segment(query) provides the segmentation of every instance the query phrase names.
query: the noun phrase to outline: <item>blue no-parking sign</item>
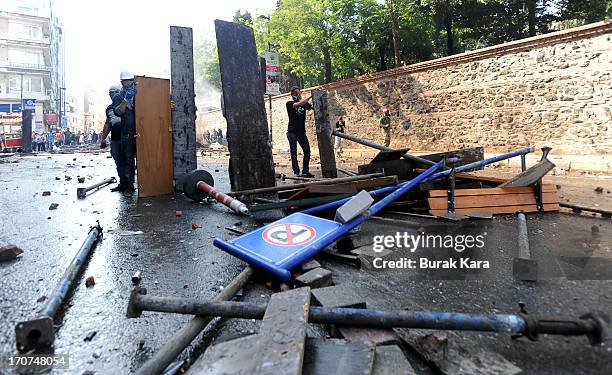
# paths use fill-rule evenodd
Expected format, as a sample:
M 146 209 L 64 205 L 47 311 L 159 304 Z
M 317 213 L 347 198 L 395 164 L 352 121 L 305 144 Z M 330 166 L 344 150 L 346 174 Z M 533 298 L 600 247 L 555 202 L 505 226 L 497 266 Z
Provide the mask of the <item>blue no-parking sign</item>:
M 342 224 L 329 220 L 301 213 L 295 213 L 278 221 L 229 241 L 215 239 L 214 245 L 245 261 L 270 271 L 283 279 L 290 277 L 290 270 L 307 260 L 321 250 L 321 246 L 326 247 L 329 243 L 329 238 Z

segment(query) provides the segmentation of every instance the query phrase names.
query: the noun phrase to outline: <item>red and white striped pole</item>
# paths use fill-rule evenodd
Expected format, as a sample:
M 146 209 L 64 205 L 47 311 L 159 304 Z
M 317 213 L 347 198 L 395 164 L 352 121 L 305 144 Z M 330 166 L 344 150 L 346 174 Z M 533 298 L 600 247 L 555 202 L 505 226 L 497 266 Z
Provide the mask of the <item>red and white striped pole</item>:
M 250 213 L 246 205 L 238 200 L 227 195 L 221 192 L 216 191 L 214 188 L 203 181 L 199 181 L 196 185 L 197 188 L 228 207 L 238 214 L 247 215 Z

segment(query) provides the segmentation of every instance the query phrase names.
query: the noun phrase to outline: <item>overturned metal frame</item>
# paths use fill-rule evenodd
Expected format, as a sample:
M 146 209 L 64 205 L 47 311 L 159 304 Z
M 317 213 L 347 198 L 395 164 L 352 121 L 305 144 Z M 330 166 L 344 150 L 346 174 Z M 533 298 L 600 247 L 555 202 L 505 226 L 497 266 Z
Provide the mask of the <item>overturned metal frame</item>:
M 116 178 L 115 177 L 111 177 L 90 186 L 82 188 L 77 188 L 77 196 L 80 200 L 86 197 L 88 192 L 95 189 L 99 189 L 108 185 L 116 182 Z
M 18 351 L 23 352 L 52 348 L 54 344 L 54 330 L 53 321 L 55 316 L 60 309 L 73 285 L 85 266 L 92 250 L 102 235 L 102 229 L 99 224 L 91 228 L 84 242 L 68 267 L 62 277 L 49 297 L 48 301 L 39 313 L 38 317 L 32 320 L 19 322 L 15 327 L 16 343 Z
M 308 323 L 331 324 L 346 326 L 381 328 L 403 328 L 472 331 L 506 333 L 518 336 L 524 336 L 535 341 L 540 334 L 575 336 L 586 335 L 593 346 L 612 341 L 609 330 L 610 320 L 606 314 L 597 311 L 586 314 L 577 319 L 563 318 L 539 318 L 524 314 L 478 314 L 455 312 L 412 311 L 400 310 L 382 310 L 346 308 L 309 307 Z M 184 298 L 151 296 L 147 295 L 146 289 L 136 287 L 132 290 L 127 311 L 127 317 L 132 318 L 139 317 L 143 311 L 150 311 L 205 316 L 218 316 L 226 318 L 255 319 L 262 319 L 268 305 L 239 302 L 203 301 Z

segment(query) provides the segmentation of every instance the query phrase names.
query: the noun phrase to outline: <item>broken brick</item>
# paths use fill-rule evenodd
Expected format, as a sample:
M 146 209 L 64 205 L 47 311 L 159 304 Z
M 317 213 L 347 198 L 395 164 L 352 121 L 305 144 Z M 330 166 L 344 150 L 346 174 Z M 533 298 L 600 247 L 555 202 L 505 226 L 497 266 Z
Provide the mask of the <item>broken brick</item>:
M 93 276 L 88 276 L 85 281 L 86 287 L 91 287 L 95 285 L 95 281 Z

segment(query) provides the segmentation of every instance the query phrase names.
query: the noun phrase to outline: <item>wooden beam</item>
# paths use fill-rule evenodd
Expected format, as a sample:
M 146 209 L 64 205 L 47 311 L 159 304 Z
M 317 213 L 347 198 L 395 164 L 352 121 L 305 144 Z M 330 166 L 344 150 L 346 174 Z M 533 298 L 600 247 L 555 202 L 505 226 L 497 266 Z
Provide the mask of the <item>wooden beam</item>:
M 520 205 L 536 205 L 536 198 L 534 193 L 526 193 L 524 194 L 490 195 L 472 196 L 455 196 L 455 209 L 478 207 L 494 207 Z M 438 198 L 429 198 L 428 201 L 430 209 L 434 210 L 439 209 L 446 209 L 448 203 L 446 197 L 440 197 Z M 556 193 L 543 193 L 542 195 L 543 203 L 558 203 L 558 197 Z
M 519 211 L 528 212 L 539 212 L 535 204 L 531 205 L 518 205 L 494 207 L 476 207 L 456 209 L 454 214 L 461 215 L 467 215 L 471 213 L 480 213 L 503 214 L 511 214 L 515 213 Z M 559 203 L 554 203 L 552 204 L 543 204 L 543 211 L 550 212 L 559 211 Z M 439 215 L 443 215 L 448 213 L 446 209 L 440 209 L 436 210 L 429 210 L 430 214 L 438 216 Z
M 191 28 L 170 26 L 171 70 L 171 96 L 174 103 L 172 114 L 173 158 L 173 174 L 175 191 L 182 191 L 182 178 L 188 173 L 197 169 L 196 142 L 196 113 L 194 79 L 193 44 L 193 33 Z
M 259 61 L 252 28 L 244 25 L 219 20 L 215 20 L 215 26 L 225 112 L 227 124 L 226 134 L 231 158 L 231 166 L 233 171 L 232 180 L 234 189 L 239 190 L 274 187 L 276 182 L 275 178 L 273 158 L 264 103 L 264 90 L 261 81 Z
M 531 167 L 507 181 L 497 187 L 513 187 L 530 186 L 536 183 L 542 179 L 547 173 L 555 167 L 555 164 L 546 159 L 540 161 Z
M 517 194 L 531 193 L 534 194 L 534 189 L 531 187 L 508 187 L 506 188 L 490 188 L 468 189 L 456 189 L 454 193 L 455 197 L 462 196 L 496 195 Z M 430 197 L 447 197 L 447 190 L 431 190 L 428 192 Z M 552 192 L 557 192 L 556 186 L 551 184 L 543 184 L 542 189 L 543 193 Z
M 312 93 L 315 121 L 315 127 L 318 145 L 321 167 L 323 177 L 328 178 L 337 178 L 337 172 L 335 156 L 334 143 L 331 136 L 332 130 L 328 108 L 327 92 L 315 88 Z

